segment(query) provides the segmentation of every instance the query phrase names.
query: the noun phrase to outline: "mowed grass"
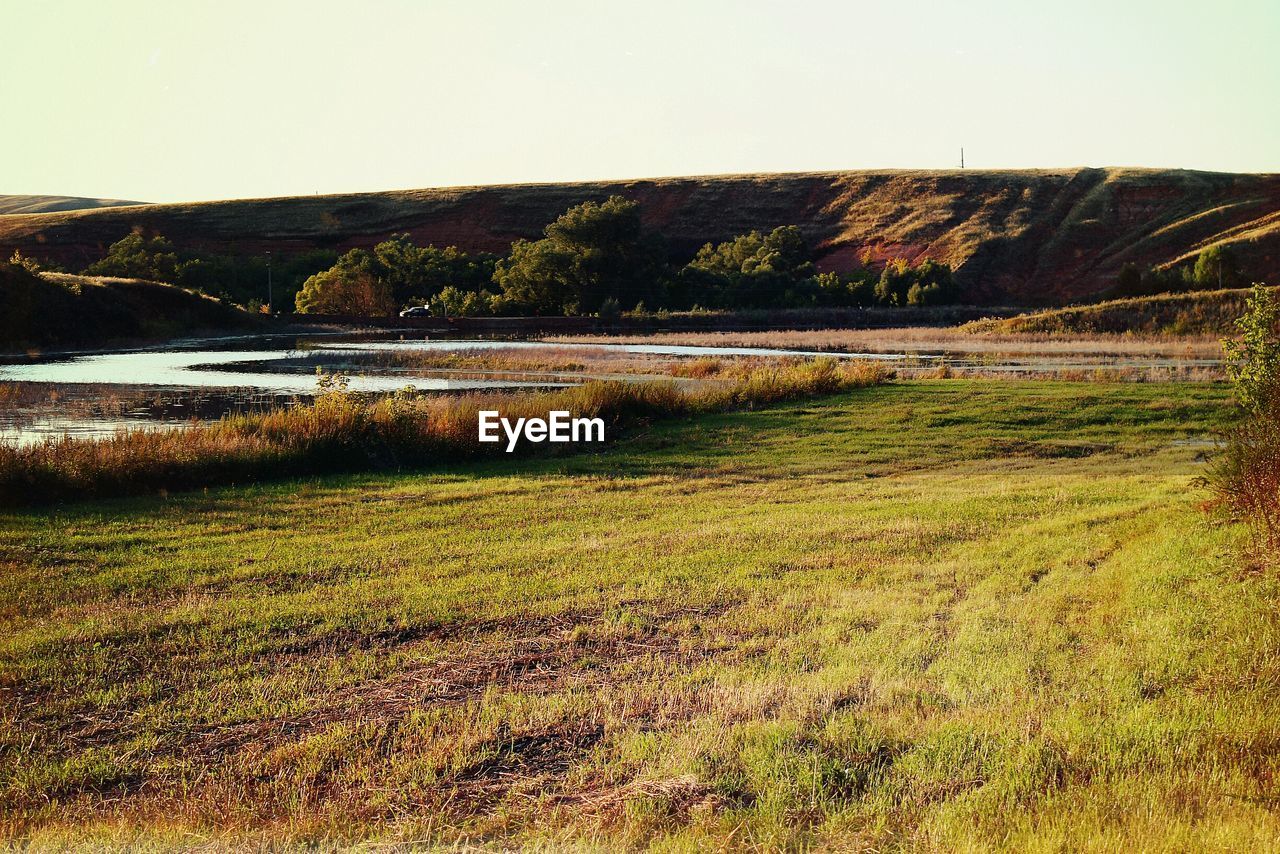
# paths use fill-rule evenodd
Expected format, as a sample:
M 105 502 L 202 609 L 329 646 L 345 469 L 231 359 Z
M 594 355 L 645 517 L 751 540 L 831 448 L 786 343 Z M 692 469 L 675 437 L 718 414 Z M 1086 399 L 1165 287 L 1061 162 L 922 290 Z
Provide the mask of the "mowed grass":
M 1244 531 L 1200 510 L 1201 438 L 1226 418 L 1228 392 L 1219 385 L 1091 384 L 917 380 L 760 410 L 655 424 L 599 453 L 399 475 L 334 478 L 0 516 L 0 812 L 8 839 L 47 848 L 70 844 L 243 846 L 364 841 L 609 848 L 1144 850 L 1197 847 L 1261 849 L 1279 838 L 1276 773 L 1280 768 L 1280 619 L 1275 578 L 1243 561 Z

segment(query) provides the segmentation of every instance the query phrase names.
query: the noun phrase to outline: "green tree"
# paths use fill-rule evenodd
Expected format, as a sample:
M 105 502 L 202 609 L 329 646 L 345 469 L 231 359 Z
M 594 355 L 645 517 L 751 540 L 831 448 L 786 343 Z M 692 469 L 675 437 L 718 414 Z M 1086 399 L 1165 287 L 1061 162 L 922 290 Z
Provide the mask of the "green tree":
M 1242 278 L 1238 260 L 1234 252 L 1229 246 L 1219 244 L 1205 248 L 1199 253 L 1194 268 L 1194 281 L 1200 288 L 1220 288 L 1233 287 L 1239 284 Z
M 539 315 L 546 314 L 576 314 L 579 309 L 580 292 L 574 278 L 571 252 L 546 239 L 536 241 L 518 240 L 513 244 L 510 256 L 497 263 L 493 281 L 502 288 L 502 303 L 507 309 Z
M 755 230 L 719 244 L 705 244 L 680 273 L 680 285 L 687 298 L 715 306 L 731 308 L 814 304 L 833 293 L 831 279 L 817 280 L 810 249 L 797 226 L 780 226 L 765 236 Z
M 1280 338 L 1277 334 L 1277 325 L 1280 320 L 1280 308 L 1273 290 L 1255 282 L 1247 300 L 1245 314 L 1235 322 L 1241 336 L 1234 339 L 1224 339 L 1222 343 L 1226 357 L 1226 370 L 1235 387 L 1237 401 L 1247 410 L 1256 414 L 1271 411 L 1280 403 Z
M 875 288 L 876 301 L 883 305 L 898 306 L 906 304 L 911 286 L 916 283 L 909 263 L 906 259 L 898 258 L 888 262 L 882 272 L 880 279 Z
M 442 249 L 430 245 L 423 247 L 415 245 L 406 234 L 400 234 L 379 243 L 371 249 L 355 248 L 340 256 L 318 282 L 318 286 L 331 289 L 334 281 L 340 279 L 349 283 L 367 278 L 378 282 L 377 292 L 389 294 L 391 302 L 399 307 L 409 303 L 430 304 L 446 287 L 461 292 L 479 292 L 491 279 L 496 259 L 491 255 L 470 255 L 452 246 Z M 309 294 L 303 301 L 311 305 L 314 298 Z M 354 288 L 349 284 L 342 287 L 348 292 Z M 369 290 L 365 283 L 356 291 Z
M 85 269 L 84 273 L 90 275 L 145 279 L 175 283 L 177 279 L 179 260 L 173 245 L 159 234 L 149 239 L 135 231 L 111 245 L 106 256 Z
M 539 314 L 595 313 L 608 298 L 627 305 L 653 296 L 657 289 L 662 267 L 662 249 L 655 239 L 643 231 L 638 204 L 615 195 L 602 203 L 585 202 L 571 208 L 544 229 L 544 237 L 536 241 L 520 240 L 513 244 L 510 256 L 496 264 L 492 280 L 502 288 L 504 304 Z
M 393 314 L 398 306 L 389 283 L 367 271 L 332 268 L 310 276 L 304 283 L 296 298 L 295 303 L 298 313 L 309 314 L 342 315 L 365 317 L 381 317 Z
M 1142 294 L 1142 272 L 1136 264 L 1126 263 L 1118 274 L 1115 287 L 1116 296 L 1138 296 Z
M 875 299 L 883 305 L 900 306 L 923 306 L 955 303 L 960 297 L 959 288 L 955 285 L 950 266 L 927 258 L 914 267 L 905 259 L 899 258 L 889 261 L 875 287 Z
M 492 313 L 493 295 L 487 291 L 466 291 L 450 285 L 445 287 L 429 301 L 434 315 L 445 317 L 487 316 Z

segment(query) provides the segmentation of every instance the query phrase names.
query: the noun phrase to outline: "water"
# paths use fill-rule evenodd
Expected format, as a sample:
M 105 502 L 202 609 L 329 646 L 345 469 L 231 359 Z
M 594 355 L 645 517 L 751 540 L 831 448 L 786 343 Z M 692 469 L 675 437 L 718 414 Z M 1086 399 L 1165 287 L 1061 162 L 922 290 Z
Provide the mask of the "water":
M 57 436 L 100 437 L 128 428 L 163 427 L 240 412 L 256 411 L 308 399 L 317 390 L 314 366 L 298 358 L 314 354 L 327 361 L 374 352 L 417 351 L 449 352 L 482 349 L 587 349 L 652 357 L 743 356 L 820 356 L 883 361 L 896 366 L 929 367 L 944 359 L 952 369 L 1014 374 L 1031 372 L 1128 368 L 1176 371 L 1218 364 L 1210 359 L 1039 356 L 995 358 L 920 352 L 876 353 L 830 353 L 793 349 L 624 343 L 576 345 L 550 342 L 478 340 L 393 340 L 338 335 L 300 338 L 281 336 L 178 342 L 169 346 L 27 360 L 0 366 L 0 383 L 19 389 L 16 397 L 0 398 L 0 443 L 26 444 Z M 350 377 L 350 391 L 387 394 L 409 386 L 420 391 L 447 393 L 481 390 L 561 387 L 597 377 L 591 373 L 530 375 L 503 371 L 420 371 L 411 374 L 395 368 L 364 368 Z M 639 374 L 620 378 L 643 379 Z

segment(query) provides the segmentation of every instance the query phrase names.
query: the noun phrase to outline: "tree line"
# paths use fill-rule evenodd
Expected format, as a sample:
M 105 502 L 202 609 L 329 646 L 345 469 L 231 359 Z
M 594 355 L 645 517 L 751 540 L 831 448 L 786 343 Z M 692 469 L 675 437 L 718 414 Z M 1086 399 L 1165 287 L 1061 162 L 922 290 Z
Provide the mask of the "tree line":
M 674 263 L 663 235 L 643 229 L 638 203 L 616 196 L 575 205 L 545 227 L 539 240 L 515 240 L 506 256 L 413 244 L 408 235 L 397 235 L 370 248 L 346 251 L 318 250 L 286 256 L 228 255 L 179 249 L 167 238 L 133 233 L 111 245 L 105 257 L 83 269 L 85 274 L 166 281 L 257 309 L 267 300 L 267 271 L 270 266 L 276 307 L 291 305 L 300 313 L 385 316 L 407 306 L 425 305 L 438 315 L 609 315 L 631 310 L 750 309 L 887 305 L 922 306 L 956 302 L 960 296 L 949 266 L 933 261 L 893 260 L 874 270 L 868 260 L 846 273 L 817 272 L 813 250 L 796 225 L 781 226 L 767 233 L 753 231 L 718 244 L 708 243 L 684 264 Z
M 297 309 L 304 313 L 386 314 L 403 305 L 426 305 L 439 315 L 611 315 L 626 310 L 734 309 L 888 305 L 930 305 L 956 302 L 960 295 L 947 265 L 928 260 L 915 264 L 897 259 L 878 272 L 865 265 L 845 274 L 817 272 L 811 247 L 797 226 L 781 226 L 766 234 L 755 231 L 718 244 L 707 243 L 684 266 L 673 266 L 664 236 L 643 229 L 639 204 L 615 195 L 603 202 L 588 201 L 573 207 L 545 227 L 540 240 L 517 240 L 506 257 L 415 245 L 403 234 L 367 250 L 354 249 L 340 257 L 332 267 L 307 279 L 297 297 Z
M 1113 295 L 1119 297 L 1130 297 L 1213 289 L 1246 287 L 1250 282 L 1236 254 L 1229 246 L 1218 244 L 1206 248 L 1199 253 L 1194 264 L 1167 268 L 1148 267 L 1144 269 L 1131 263 L 1125 265 L 1118 276 Z

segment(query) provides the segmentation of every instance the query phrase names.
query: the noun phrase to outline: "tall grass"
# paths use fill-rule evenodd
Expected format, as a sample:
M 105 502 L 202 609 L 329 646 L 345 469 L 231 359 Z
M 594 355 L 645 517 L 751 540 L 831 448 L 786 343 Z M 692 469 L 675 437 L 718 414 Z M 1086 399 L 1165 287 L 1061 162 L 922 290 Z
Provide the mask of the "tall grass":
M 0 447 L 0 504 L 15 506 L 72 499 L 180 490 L 309 474 L 429 465 L 505 453 L 505 445 L 478 442 L 478 411 L 497 410 L 506 418 L 546 417 L 551 410 L 567 410 L 576 417 L 604 418 L 609 436 L 615 429 L 652 419 L 748 407 L 874 385 L 891 375 L 882 365 L 821 359 L 772 363 L 744 363 L 725 370 L 723 379 L 688 390 L 668 380 L 640 383 L 597 381 L 559 391 L 530 394 L 475 394 L 458 397 L 412 397 L 400 395 L 368 403 L 338 387 L 322 394 L 310 405 L 226 418 L 214 423 L 163 430 L 131 430 L 100 440 L 54 439 L 28 447 Z M 517 449 L 529 453 L 549 446 L 525 444 Z

